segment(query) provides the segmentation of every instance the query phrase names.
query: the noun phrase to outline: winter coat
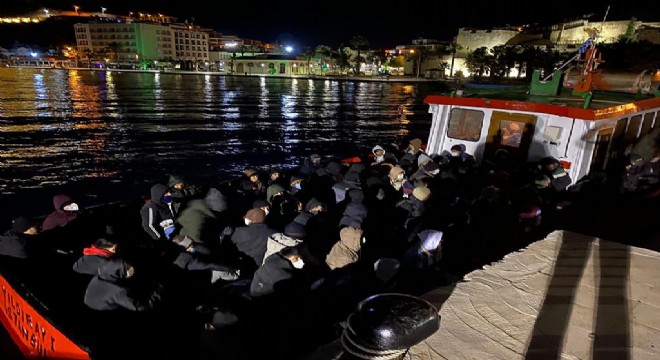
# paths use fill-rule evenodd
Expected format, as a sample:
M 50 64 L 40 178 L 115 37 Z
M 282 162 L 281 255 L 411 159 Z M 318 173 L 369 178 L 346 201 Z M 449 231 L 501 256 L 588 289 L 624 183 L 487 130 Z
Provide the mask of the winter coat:
M 170 226 L 174 226 L 174 214 L 168 205 L 161 202 L 162 197 L 168 190 L 167 186 L 160 184 L 154 184 L 151 189 L 151 199 L 141 209 L 142 227 L 152 239 L 157 240 L 161 239 L 163 240 L 167 238 L 165 234 L 165 229 Z
M 103 265 L 96 276 L 89 283 L 84 296 L 84 303 L 92 309 L 102 311 L 121 309 L 133 311 L 142 311 L 150 309 L 159 298 L 157 294 L 152 295 L 149 299 L 142 301 L 131 296 L 130 297 L 128 285 L 129 283 L 125 277 L 128 264 L 121 259 L 115 258 Z
M 264 257 L 263 263 L 272 255 L 279 252 L 282 249 L 286 247 L 293 247 L 299 245 L 304 241 L 286 235 L 282 233 L 274 233 L 268 237 L 267 248 Z
M 73 268 L 74 271 L 81 274 L 96 275 L 98 274 L 100 268 L 108 262 L 112 257 L 115 254 L 105 249 L 98 248 L 93 245 L 83 250 L 83 255 L 74 263 Z
M 42 227 L 42 231 L 53 229 L 57 227 L 62 227 L 66 225 L 70 222 L 75 219 L 79 216 L 79 211 L 67 211 L 63 210 L 63 207 L 75 201 L 67 195 L 61 194 L 54 196 L 53 200 L 53 204 L 55 211 L 49 214 L 44 220 Z
M 345 227 L 340 232 L 340 239 L 332 248 L 326 259 L 326 263 L 331 270 L 344 267 L 358 261 L 359 257 L 359 253 L 361 246 L 362 230 L 351 227 Z
M 217 226 L 216 221 L 216 217 L 212 211 L 202 199 L 195 199 L 189 201 L 177 219 L 176 222 L 180 224 L 182 228 L 179 233 L 192 239 L 198 242 L 211 242 L 218 239 L 220 230 Z
M 278 253 L 267 258 L 263 265 L 255 272 L 250 288 L 250 295 L 253 297 L 257 297 L 274 294 L 275 290 L 275 284 L 289 280 L 291 280 L 294 276 L 295 269 L 290 261 Z
M 363 220 L 367 217 L 368 209 L 363 203 L 359 202 L 350 202 L 347 206 L 343 213 L 343 216 L 340 221 L 339 226 L 350 226 L 353 224 L 362 224 Z
M 4 255 L 23 259 L 29 258 L 30 253 L 27 248 L 28 244 L 30 240 L 28 237 L 32 235 L 17 234 L 11 230 L 9 230 L 0 237 L 0 255 Z
M 264 223 L 259 223 L 237 228 L 232 235 L 230 240 L 236 247 L 238 251 L 250 257 L 254 262 L 255 269 L 258 265 L 263 263 L 264 256 L 266 252 L 268 237 L 277 231 L 269 227 Z

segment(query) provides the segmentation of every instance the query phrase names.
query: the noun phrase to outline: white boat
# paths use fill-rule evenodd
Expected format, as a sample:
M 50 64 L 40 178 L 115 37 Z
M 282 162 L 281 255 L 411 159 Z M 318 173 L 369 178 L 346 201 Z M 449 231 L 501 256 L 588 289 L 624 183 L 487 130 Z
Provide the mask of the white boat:
M 494 87 L 487 92 L 466 89 L 455 91 L 450 95 L 432 95 L 425 99 L 432 117 L 432 124 L 429 134 L 426 151 L 430 154 L 440 154 L 461 143 L 479 162 L 493 158 L 497 150 L 504 149 L 517 161 L 536 161 L 546 157 L 557 158 L 574 182 L 591 172 L 604 170 L 612 159 L 621 158 L 628 155 L 644 136 L 654 137 L 659 136 L 660 108 L 660 71 L 649 71 L 633 74 L 612 73 L 596 69 L 599 59 L 595 59 L 595 48 L 586 51 L 583 69 L 576 78 L 571 73 L 572 69 L 554 72 L 551 81 L 541 81 L 538 71 L 534 73 L 531 86 L 527 89 Z

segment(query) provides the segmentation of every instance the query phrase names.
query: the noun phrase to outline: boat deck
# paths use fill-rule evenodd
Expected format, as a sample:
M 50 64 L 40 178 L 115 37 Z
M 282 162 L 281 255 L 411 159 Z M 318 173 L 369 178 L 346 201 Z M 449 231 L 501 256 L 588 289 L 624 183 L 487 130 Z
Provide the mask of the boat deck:
M 556 231 L 518 252 L 512 253 L 499 262 L 468 274 L 462 282 L 435 290 L 421 296 L 440 308 L 441 324 L 438 332 L 411 350 L 414 359 L 639 359 L 660 359 L 660 279 L 660 253 L 567 231 Z

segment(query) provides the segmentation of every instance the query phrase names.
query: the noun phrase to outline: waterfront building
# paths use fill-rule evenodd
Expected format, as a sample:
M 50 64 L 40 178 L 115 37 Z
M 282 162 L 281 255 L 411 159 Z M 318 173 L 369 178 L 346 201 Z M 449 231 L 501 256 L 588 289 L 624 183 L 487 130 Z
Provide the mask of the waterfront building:
M 250 75 L 274 75 L 285 76 L 306 75 L 310 73 L 307 60 L 301 59 L 294 56 L 284 55 L 262 54 L 263 55 L 248 56 L 232 59 L 225 63 L 225 72 L 232 73 Z

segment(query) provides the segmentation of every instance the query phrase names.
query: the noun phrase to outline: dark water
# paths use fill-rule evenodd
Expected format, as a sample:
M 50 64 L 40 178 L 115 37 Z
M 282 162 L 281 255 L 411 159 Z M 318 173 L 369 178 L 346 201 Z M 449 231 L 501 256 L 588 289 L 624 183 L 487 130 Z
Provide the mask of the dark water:
M 379 142 L 402 143 L 413 137 L 426 139 L 431 117 L 423 100 L 426 95 L 446 91 L 443 84 L 419 84 L 329 81 L 321 80 L 114 72 L 102 72 L 0 68 L 0 195 L 3 199 L 3 212 L 29 212 L 50 211 L 52 194 L 64 190 L 89 204 L 147 194 L 150 185 L 168 173 L 177 173 L 196 183 L 206 183 L 212 178 L 238 176 L 245 165 L 280 164 L 285 167 L 298 166 L 301 158 L 315 152 L 328 156 L 344 157 L 368 151 Z M 15 204 L 7 210 L 8 202 Z

